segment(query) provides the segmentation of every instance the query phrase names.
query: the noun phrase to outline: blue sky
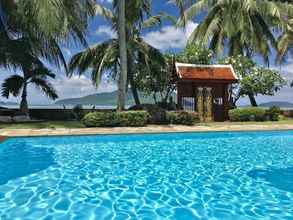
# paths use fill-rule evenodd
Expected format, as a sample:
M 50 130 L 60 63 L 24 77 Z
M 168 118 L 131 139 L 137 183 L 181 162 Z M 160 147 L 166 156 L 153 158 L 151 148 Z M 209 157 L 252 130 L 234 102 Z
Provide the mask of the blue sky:
M 193 21 L 188 22 L 186 29 L 178 29 L 171 25 L 170 23 L 166 22 L 160 27 L 146 31 L 143 35 L 144 39 L 150 44 L 164 52 L 179 52 L 185 47 L 187 40 L 192 31 L 196 28 L 198 22 L 202 19 L 198 18 Z M 95 88 L 92 84 L 88 75 L 79 77 L 75 75 L 70 79 L 66 77 L 63 70 L 55 70 L 57 78 L 51 81 L 58 92 L 60 99 L 78 97 L 100 92 L 109 92 L 115 90 L 116 86 L 115 82 L 103 80 L 99 87 L 100 88 Z M 88 42 L 90 46 L 116 36 L 116 33 L 112 30 L 110 25 L 101 17 L 97 17 L 91 21 L 88 31 Z M 293 102 L 292 98 L 293 88 L 285 87 L 274 97 L 257 96 L 258 102 L 277 101 L 289 101 Z M 162 11 L 166 12 L 175 16 L 177 16 L 178 12 L 177 8 L 166 0 L 157 0 L 153 2 L 153 13 L 155 14 Z M 29 87 L 29 104 L 48 104 L 53 102 L 49 100 L 37 90 L 33 87 Z M 287 63 L 282 65 L 281 67 L 272 65 L 271 68 L 276 68 L 281 71 L 283 75 L 288 81 L 293 80 L 293 60 L 289 59 Z M 82 48 L 75 45 L 68 45 L 61 47 L 66 58 L 68 59 L 77 52 L 81 50 Z M 0 83 L 2 84 L 3 80 L 11 74 L 11 72 L 6 70 L 0 69 Z M 98 0 L 106 6 L 111 7 L 111 0 Z M 0 101 L 18 101 L 19 99 L 15 98 L 11 98 L 8 100 L 0 97 Z M 240 103 L 243 104 L 248 104 L 248 99 L 242 99 Z M 274 56 L 270 57 L 273 61 Z

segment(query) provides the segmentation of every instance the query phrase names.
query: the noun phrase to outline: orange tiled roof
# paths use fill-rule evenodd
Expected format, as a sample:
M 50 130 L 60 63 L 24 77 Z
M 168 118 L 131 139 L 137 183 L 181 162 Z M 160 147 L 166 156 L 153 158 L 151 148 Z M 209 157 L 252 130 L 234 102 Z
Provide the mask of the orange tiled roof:
M 191 80 L 211 80 L 230 81 L 237 81 L 237 77 L 232 66 L 230 65 L 196 65 L 190 64 L 176 63 L 176 70 L 178 75 L 180 79 Z

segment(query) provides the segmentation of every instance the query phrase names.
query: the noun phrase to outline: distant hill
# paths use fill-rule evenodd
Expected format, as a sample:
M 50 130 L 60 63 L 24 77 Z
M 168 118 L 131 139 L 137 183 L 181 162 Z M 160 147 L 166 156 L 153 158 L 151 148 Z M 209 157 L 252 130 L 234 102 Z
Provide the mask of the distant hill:
M 114 91 L 114 92 L 103 93 L 99 93 L 86 96 L 78 98 L 63 99 L 55 102 L 56 105 L 75 105 L 79 104 L 84 105 L 92 105 L 111 106 L 115 106 L 117 103 L 118 91 Z M 143 93 L 140 93 L 139 96 L 142 103 L 152 103 L 154 102 L 152 98 L 152 97 L 144 95 Z M 134 105 L 134 101 L 131 92 L 127 93 L 126 105 Z
M 260 104 L 259 106 L 264 107 L 268 107 L 277 106 L 281 108 L 293 108 L 293 103 L 280 101 L 272 101 L 274 102 L 269 102 Z
M 0 101 L 0 106 L 3 105 L 17 105 L 19 104 L 15 102 L 11 102 L 7 101 L 9 102 Z

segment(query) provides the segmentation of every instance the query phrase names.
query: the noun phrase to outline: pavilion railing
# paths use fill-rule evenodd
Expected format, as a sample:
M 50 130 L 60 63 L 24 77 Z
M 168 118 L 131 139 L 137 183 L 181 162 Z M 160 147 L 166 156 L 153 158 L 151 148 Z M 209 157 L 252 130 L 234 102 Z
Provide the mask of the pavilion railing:
M 188 111 L 194 111 L 192 112 L 196 111 L 195 106 L 195 101 L 196 103 L 195 97 L 182 97 L 182 106 L 183 110 Z

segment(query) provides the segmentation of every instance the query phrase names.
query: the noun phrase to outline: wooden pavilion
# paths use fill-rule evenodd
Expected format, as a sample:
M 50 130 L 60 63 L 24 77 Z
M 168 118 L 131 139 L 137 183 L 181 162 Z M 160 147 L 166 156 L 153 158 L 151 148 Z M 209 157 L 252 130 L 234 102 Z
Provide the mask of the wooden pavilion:
M 238 79 L 231 65 L 198 65 L 179 63 L 175 63 L 177 79 L 176 81 L 177 85 L 177 103 L 179 108 L 185 110 L 198 112 L 201 121 L 224 121 L 228 119 L 228 112 L 230 107 L 229 98 L 229 89 L 232 84 L 238 82 Z

